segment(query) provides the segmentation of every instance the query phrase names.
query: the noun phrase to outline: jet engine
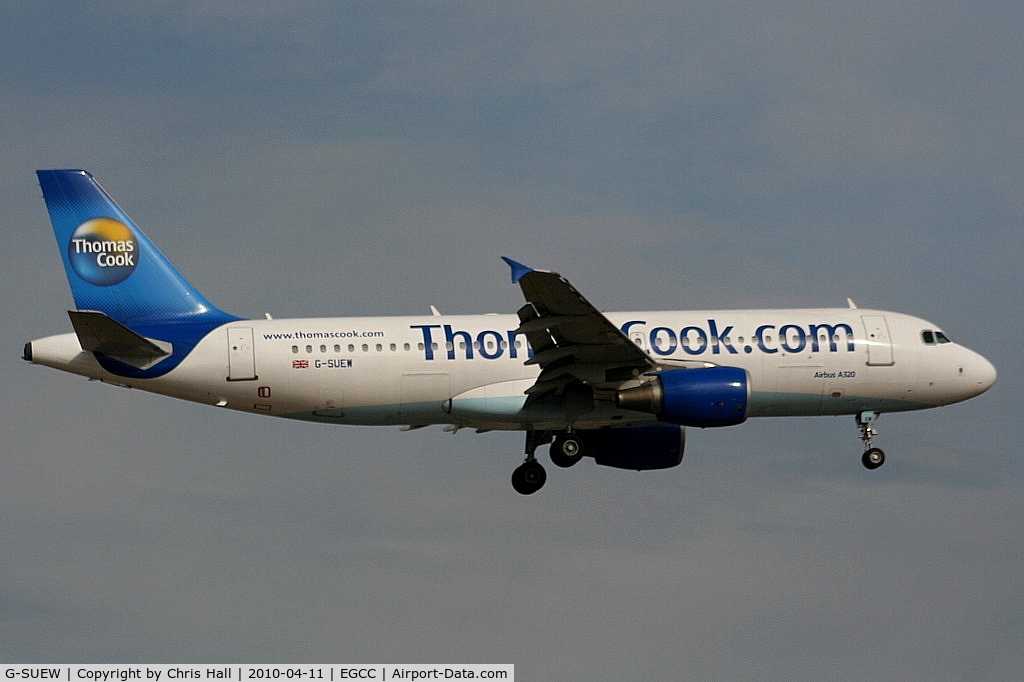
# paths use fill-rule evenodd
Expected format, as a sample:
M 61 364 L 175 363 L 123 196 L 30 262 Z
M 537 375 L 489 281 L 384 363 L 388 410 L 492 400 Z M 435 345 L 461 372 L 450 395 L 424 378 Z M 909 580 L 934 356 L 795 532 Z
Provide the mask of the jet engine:
M 651 426 L 628 428 L 611 428 L 574 431 L 573 436 L 580 440 L 582 454 L 594 457 L 597 464 L 617 468 L 641 471 L 675 467 L 681 463 L 685 445 L 685 429 L 680 426 L 664 424 Z
M 749 399 L 749 378 L 746 370 L 734 367 L 709 367 L 690 369 L 674 369 L 650 373 L 650 381 L 641 385 L 617 391 L 616 404 L 619 408 L 655 414 L 660 421 L 687 426 L 700 427 L 716 427 L 736 425 L 746 421 Z

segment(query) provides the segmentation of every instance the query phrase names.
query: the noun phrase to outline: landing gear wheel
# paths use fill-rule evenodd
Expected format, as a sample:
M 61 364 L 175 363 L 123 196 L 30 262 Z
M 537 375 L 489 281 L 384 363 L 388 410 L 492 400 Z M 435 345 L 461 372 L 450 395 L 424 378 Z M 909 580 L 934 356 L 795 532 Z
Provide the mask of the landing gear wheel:
M 541 464 L 535 460 L 528 460 L 514 470 L 511 479 L 512 485 L 516 492 L 525 495 L 533 494 L 543 486 L 546 480 L 546 472 Z
M 561 434 L 554 439 L 549 452 L 552 463 L 561 468 L 568 468 L 579 462 L 583 456 L 580 442 L 577 437 L 571 434 Z
M 862 463 L 864 467 L 870 470 L 873 470 L 878 468 L 884 464 L 885 458 L 884 452 L 880 449 L 876 448 L 870 448 L 862 455 Z
M 872 438 L 879 433 L 874 425 L 879 415 L 872 411 L 864 411 L 856 415 L 856 421 L 860 434 L 860 438 L 864 444 L 865 450 L 862 456 L 862 463 L 864 467 L 870 470 L 876 469 L 883 465 L 885 460 L 885 455 L 881 449 L 873 447 Z

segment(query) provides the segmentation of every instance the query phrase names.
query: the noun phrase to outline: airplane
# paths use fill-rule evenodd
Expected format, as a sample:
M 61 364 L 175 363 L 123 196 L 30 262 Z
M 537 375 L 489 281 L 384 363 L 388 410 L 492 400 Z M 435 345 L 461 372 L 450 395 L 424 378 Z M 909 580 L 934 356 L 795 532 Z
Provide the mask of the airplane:
M 292 319 L 249 319 L 222 312 L 195 289 L 85 170 L 39 170 L 37 174 L 76 307 L 68 312 L 73 332 L 37 339 L 24 345 L 24 360 L 112 384 L 249 413 L 333 424 L 402 426 L 405 430 L 443 424 L 451 432 L 463 429 L 525 431 L 525 458 L 512 474 L 512 487 L 524 496 L 539 491 L 548 476 L 535 451 L 548 443 L 551 463 L 565 469 L 590 456 L 600 465 L 638 471 L 673 468 L 682 462 L 686 429 L 736 426 L 751 417 L 853 415 L 864 447 L 861 462 L 869 470 L 883 465 L 886 455 L 873 444 L 879 414 L 944 406 L 978 396 L 994 384 L 997 370 L 982 355 L 954 342 L 933 323 L 902 313 L 859 308 L 849 299 L 847 308 L 600 312 L 562 276 L 503 257 L 526 301 L 513 315 L 441 315 L 432 305 L 430 315 Z

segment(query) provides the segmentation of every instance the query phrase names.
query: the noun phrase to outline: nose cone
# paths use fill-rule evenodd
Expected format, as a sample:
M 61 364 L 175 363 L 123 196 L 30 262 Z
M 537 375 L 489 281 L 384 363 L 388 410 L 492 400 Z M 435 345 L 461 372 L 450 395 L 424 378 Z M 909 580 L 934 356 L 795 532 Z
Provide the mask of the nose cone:
M 956 346 L 950 349 L 953 353 L 952 358 L 952 365 L 944 365 L 944 373 L 953 370 L 953 376 L 946 380 L 936 380 L 930 383 L 935 390 L 935 397 L 940 400 L 939 404 L 950 404 L 970 399 L 983 393 L 994 384 L 997 374 L 995 367 L 982 355 L 961 346 Z
M 958 391 L 961 395 L 960 400 L 965 400 L 981 394 L 988 390 L 995 383 L 997 372 L 993 364 L 980 354 L 964 348 L 963 353 L 957 367 L 957 371 L 960 387 Z
M 977 383 L 977 394 L 982 393 L 990 388 L 994 383 L 997 377 L 997 372 L 993 364 L 978 353 L 974 371 L 974 378 Z

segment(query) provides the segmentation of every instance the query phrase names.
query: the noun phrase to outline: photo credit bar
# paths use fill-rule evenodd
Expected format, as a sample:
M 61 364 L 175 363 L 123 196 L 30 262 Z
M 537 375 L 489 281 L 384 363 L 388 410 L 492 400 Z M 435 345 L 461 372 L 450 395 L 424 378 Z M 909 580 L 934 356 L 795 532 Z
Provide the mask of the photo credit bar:
M 307 682 L 340 682 L 344 680 L 357 680 L 377 682 L 396 680 L 415 682 L 430 680 L 498 680 L 504 682 L 514 682 L 514 665 L 510 664 L 274 664 L 261 665 L 241 664 L 133 664 L 129 665 L 39 664 L 1 664 L 0 669 L 3 676 L 0 681 L 35 682 L 41 681 L 68 682 L 126 682 L 137 680 L 148 682 L 200 681 L 205 682 L 265 682 L 284 681 Z

